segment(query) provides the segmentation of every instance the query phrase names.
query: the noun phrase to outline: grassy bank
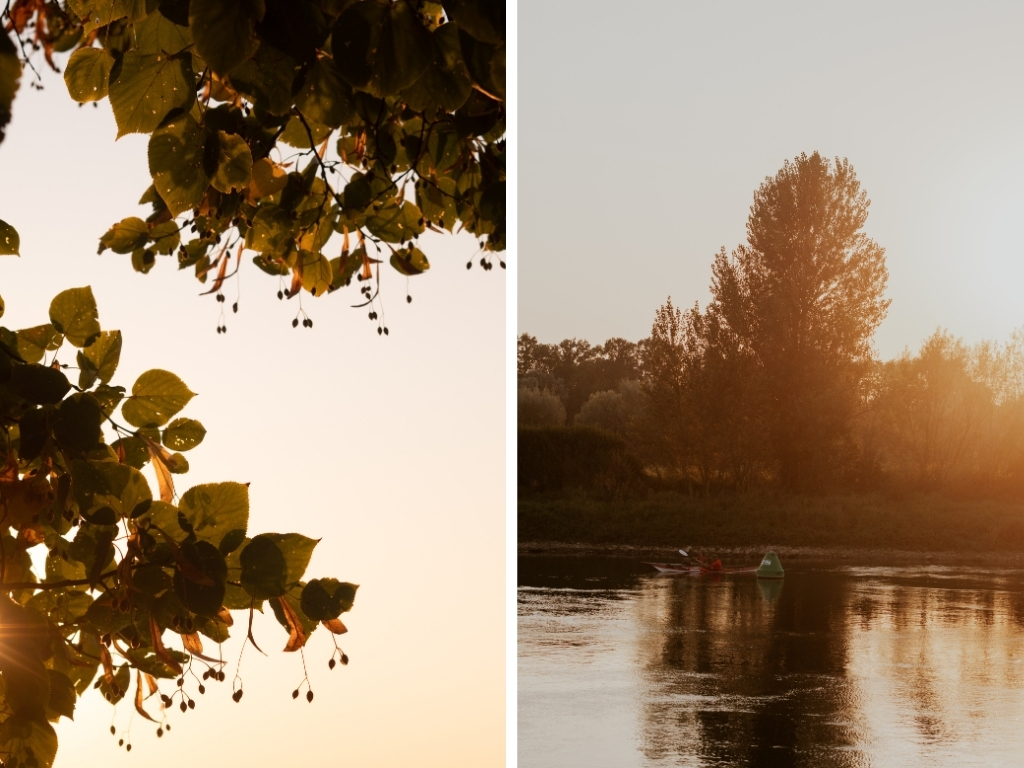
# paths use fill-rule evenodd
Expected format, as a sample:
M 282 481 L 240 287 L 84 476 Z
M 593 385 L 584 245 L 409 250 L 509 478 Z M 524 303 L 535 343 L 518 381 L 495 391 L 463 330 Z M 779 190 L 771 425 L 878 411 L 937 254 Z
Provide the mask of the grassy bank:
M 581 495 L 537 495 L 518 500 L 518 537 L 520 541 L 553 541 L 601 545 L 738 547 L 753 546 L 882 548 L 921 551 L 1024 552 L 1024 502 L 989 500 L 970 501 L 935 495 L 910 495 L 898 498 L 879 495 L 817 496 L 713 496 L 709 498 L 664 492 L 633 500 L 600 501 Z

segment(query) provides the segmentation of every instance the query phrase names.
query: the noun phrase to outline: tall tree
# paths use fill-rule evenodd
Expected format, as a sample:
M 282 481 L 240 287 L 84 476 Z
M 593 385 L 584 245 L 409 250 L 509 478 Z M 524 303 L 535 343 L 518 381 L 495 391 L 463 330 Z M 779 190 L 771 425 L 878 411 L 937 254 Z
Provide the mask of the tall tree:
M 747 224 L 747 244 L 739 246 L 730 256 L 720 251 L 713 266 L 712 309 L 736 336 L 740 347 L 754 353 L 763 374 L 772 441 L 781 481 L 787 488 L 801 488 L 825 483 L 843 458 L 851 419 L 858 406 L 858 382 L 872 356 L 872 335 L 885 316 L 889 303 L 883 296 L 888 276 L 883 249 L 862 232 L 870 203 L 847 159 L 830 161 L 815 153 L 788 161 L 756 191 Z

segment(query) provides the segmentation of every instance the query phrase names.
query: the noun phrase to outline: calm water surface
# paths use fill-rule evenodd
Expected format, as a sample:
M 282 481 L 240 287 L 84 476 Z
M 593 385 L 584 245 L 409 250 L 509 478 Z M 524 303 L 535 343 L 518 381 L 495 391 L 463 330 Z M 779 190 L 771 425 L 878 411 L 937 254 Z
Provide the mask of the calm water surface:
M 784 582 L 766 583 L 748 575 L 714 577 L 653 575 L 643 564 L 624 559 L 524 556 L 519 559 L 518 622 L 518 763 L 521 768 L 631 766 L 1024 766 L 1024 570 L 1003 568 L 846 566 L 786 561 Z

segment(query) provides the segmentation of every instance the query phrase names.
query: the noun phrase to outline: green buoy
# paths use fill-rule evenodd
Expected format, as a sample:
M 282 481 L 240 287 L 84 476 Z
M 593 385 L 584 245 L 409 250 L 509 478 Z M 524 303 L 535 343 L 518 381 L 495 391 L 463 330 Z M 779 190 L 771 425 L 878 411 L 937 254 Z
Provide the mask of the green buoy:
M 756 572 L 757 578 L 774 579 L 779 579 L 784 577 L 784 571 L 776 553 L 772 552 L 767 552 Z

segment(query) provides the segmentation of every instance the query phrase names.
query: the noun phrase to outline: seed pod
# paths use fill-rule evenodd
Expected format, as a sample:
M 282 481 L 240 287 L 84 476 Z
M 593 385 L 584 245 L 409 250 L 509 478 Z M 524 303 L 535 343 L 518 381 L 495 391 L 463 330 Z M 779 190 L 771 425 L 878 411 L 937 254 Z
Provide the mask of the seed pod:
M 341 663 L 346 666 L 349 662 L 349 657 L 345 654 L 343 653 L 341 659 Z
M 132 747 L 133 746 L 129 743 L 126 747 L 126 751 L 129 752 L 131 751 Z
M 185 702 L 183 701 L 182 701 L 179 708 L 182 713 L 186 712 L 188 708 Z
M 314 696 L 313 691 L 309 690 L 306 695 L 306 699 L 310 704 L 313 700 Z
M 119 739 L 118 744 L 119 747 L 124 745 L 124 742 L 123 738 L 121 739 Z
M 293 700 L 298 698 L 299 695 L 299 691 L 300 690 L 297 689 L 293 690 L 292 695 Z
M 294 318 L 292 322 L 292 327 L 294 328 L 298 326 L 298 318 Z
M 163 728 L 158 728 L 156 733 L 158 737 L 162 737 L 163 733 Z
M 187 702 L 188 709 L 194 709 L 195 707 L 195 700 L 191 699 Z
M 205 687 L 201 683 L 198 687 L 198 691 L 201 695 L 206 693 L 205 692 Z
M 329 669 L 333 670 L 336 666 L 336 662 L 334 658 L 331 658 L 328 663 Z
M 239 702 L 242 697 L 243 692 L 240 688 L 239 690 L 234 693 L 233 692 L 232 698 L 236 703 Z
M 116 733 L 116 731 L 115 726 L 111 725 L 110 727 L 110 731 L 111 735 L 115 735 Z

